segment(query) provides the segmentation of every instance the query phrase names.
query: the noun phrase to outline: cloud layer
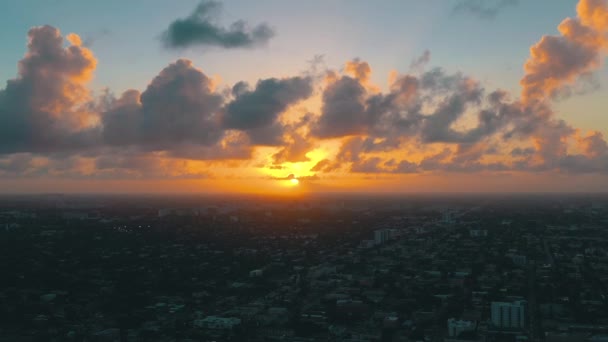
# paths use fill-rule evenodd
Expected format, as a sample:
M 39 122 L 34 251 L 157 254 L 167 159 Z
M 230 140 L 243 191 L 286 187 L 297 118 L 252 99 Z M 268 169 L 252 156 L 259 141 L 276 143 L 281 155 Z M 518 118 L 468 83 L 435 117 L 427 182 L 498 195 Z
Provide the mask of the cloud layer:
M 608 47 L 608 2 L 598 0 L 581 0 L 577 7 L 577 16 L 563 21 L 559 26 L 560 35 L 543 37 L 530 48 L 530 57 L 525 63 L 520 96 L 500 89 L 488 89 L 480 82 L 462 73 L 427 67 L 431 54 L 427 51 L 413 62 L 408 73 L 390 75 L 390 86 L 384 90 L 372 82 L 372 65 L 360 59 L 348 60 L 341 69 L 307 72 L 298 75 L 260 79 L 253 85 L 243 82 L 221 87 L 188 59 L 179 59 L 163 68 L 143 90 L 130 89 L 121 94 L 93 94 L 88 87 L 96 67 L 96 58 L 76 34 L 61 35 L 58 29 L 49 26 L 35 27 L 28 32 L 28 51 L 19 63 L 17 76 L 0 91 L 0 176 L 6 177 L 191 178 L 213 177 L 213 168 L 220 163 L 225 167 L 261 167 L 270 170 L 286 170 L 285 177 L 294 172 L 285 165 L 294 163 L 313 180 L 347 174 L 382 174 L 515 172 L 608 173 L 608 144 L 600 131 L 582 132 L 556 116 L 551 101 L 566 94 L 600 68 Z M 252 46 L 253 31 L 245 31 L 241 25 L 227 31 L 211 25 L 211 14 L 218 4 L 204 1 L 188 19 L 198 28 L 212 26 L 212 36 L 194 35 L 175 47 L 200 42 L 228 47 Z M 248 43 L 228 43 L 231 32 L 246 34 Z

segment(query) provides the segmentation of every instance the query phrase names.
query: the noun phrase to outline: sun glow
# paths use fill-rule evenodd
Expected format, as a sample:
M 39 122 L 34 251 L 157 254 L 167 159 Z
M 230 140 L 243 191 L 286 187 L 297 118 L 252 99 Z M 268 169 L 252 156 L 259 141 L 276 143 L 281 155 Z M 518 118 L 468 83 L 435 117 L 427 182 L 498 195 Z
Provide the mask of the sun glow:
M 294 184 L 294 186 L 299 184 L 299 180 L 296 178 L 292 178 L 291 180 L 290 178 L 290 182 L 293 186 Z

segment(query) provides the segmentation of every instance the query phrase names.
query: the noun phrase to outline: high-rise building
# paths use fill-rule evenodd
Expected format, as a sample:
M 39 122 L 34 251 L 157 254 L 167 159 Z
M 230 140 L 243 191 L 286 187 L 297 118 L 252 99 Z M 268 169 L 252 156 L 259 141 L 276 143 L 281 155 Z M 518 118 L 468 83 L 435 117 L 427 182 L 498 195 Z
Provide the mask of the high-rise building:
M 458 337 L 461 333 L 466 332 L 474 331 L 476 329 L 476 325 L 474 321 L 457 320 L 453 318 L 449 318 L 447 322 L 448 328 L 448 333 L 449 337 Z
M 453 222 L 453 216 L 451 211 L 449 210 L 445 210 L 442 214 L 442 223 L 447 225 L 451 225 Z
M 491 318 L 492 324 L 496 327 L 506 329 L 520 329 L 525 327 L 525 301 L 515 301 L 511 303 L 507 302 L 491 302 Z
M 374 231 L 374 240 L 376 245 L 382 244 L 389 240 L 391 235 L 391 231 L 388 229 L 382 229 Z

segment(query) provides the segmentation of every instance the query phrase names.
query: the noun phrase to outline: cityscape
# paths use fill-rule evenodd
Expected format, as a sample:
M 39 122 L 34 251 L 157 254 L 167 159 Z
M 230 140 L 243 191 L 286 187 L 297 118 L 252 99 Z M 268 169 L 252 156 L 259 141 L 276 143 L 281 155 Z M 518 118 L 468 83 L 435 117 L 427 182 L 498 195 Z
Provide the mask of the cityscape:
M 2 198 L 1 225 L 2 262 L 0 336 L 8 341 L 603 341 L 608 335 L 608 251 L 607 247 L 608 197 L 597 195 L 447 195 L 406 196 L 337 195 L 294 199 L 243 197 L 163 197 L 46 195 Z
M 1 0 L 0 5 L 0 289 L 0 342 L 608 342 L 608 0 L 103 0 Z

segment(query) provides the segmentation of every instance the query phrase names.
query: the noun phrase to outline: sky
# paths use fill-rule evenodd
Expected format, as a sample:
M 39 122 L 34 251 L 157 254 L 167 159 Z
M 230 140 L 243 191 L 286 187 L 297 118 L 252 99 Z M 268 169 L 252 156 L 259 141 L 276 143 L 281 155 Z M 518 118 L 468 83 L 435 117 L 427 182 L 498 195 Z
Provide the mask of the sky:
M 0 192 L 229 192 L 299 194 L 315 192 L 397 192 L 608 191 L 608 100 L 604 88 L 608 81 L 608 71 L 604 66 L 608 45 L 608 0 L 548 0 L 312 1 L 305 2 L 270 0 L 183 1 L 151 0 L 88 2 L 66 0 L 44 1 L 8 1 L 1 12 L 3 49 L 0 75 Z

